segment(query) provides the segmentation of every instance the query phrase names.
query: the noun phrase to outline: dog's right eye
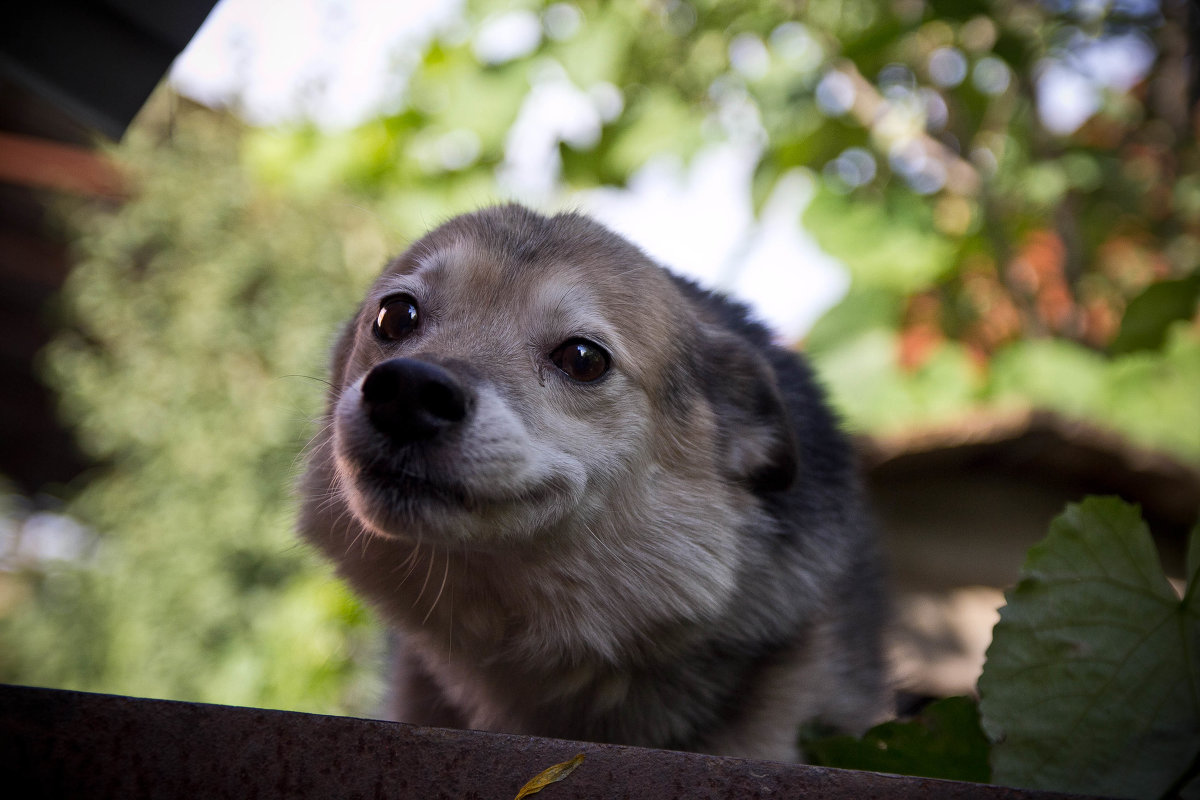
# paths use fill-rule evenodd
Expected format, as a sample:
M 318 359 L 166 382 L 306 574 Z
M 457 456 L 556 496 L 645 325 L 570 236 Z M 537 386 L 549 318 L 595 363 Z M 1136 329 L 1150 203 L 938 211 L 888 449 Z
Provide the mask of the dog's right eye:
M 417 326 L 419 315 L 417 304 L 414 298 L 407 294 L 400 294 L 385 298 L 381 303 L 373 328 L 375 335 L 382 339 L 394 341 L 401 340 L 412 334 Z
M 608 371 L 610 364 L 609 355 L 596 344 L 581 338 L 573 338 L 566 341 L 550 354 L 550 360 L 557 368 L 573 380 L 584 383 L 596 381 Z

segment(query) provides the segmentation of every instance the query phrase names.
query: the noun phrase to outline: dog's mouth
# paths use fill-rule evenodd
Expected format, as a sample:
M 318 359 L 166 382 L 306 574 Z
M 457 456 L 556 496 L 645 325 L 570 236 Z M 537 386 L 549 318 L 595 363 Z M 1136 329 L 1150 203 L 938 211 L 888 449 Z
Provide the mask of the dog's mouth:
M 492 487 L 482 490 L 419 472 L 414 467 L 400 467 L 384 464 L 371 464 L 344 472 L 344 482 L 354 513 L 374 528 L 386 532 L 403 529 L 414 524 L 422 524 L 426 527 L 445 527 L 457 520 L 468 518 L 481 522 L 509 519 L 528 509 L 545 509 L 554 505 L 555 499 L 570 493 L 569 481 L 555 476 L 510 489 Z
M 520 420 L 490 386 L 468 382 L 447 365 L 397 357 L 377 365 L 339 400 L 333 427 L 333 450 L 341 491 L 351 511 L 364 524 L 380 533 L 406 535 L 414 531 L 474 540 L 533 534 L 567 514 L 577 504 L 584 481 L 570 458 L 546 457 L 545 450 L 532 446 Z
M 423 502 L 451 507 L 467 507 L 471 494 L 465 488 L 448 482 L 435 480 L 416 474 L 413 470 L 393 468 L 381 465 L 374 465 L 359 472 L 352 480 L 364 488 L 398 497 L 411 498 L 411 502 Z

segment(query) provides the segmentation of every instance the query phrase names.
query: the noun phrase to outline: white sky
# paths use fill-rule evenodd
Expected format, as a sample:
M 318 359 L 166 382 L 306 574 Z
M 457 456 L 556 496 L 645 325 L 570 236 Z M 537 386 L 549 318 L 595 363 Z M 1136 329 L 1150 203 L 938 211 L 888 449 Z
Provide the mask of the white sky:
M 394 105 L 403 89 L 403 70 L 396 67 L 415 56 L 438 26 L 457 18 L 463 0 L 221 0 L 173 67 L 170 79 L 182 93 L 213 106 L 233 105 L 249 122 L 271 124 L 303 116 L 331 128 L 351 126 Z

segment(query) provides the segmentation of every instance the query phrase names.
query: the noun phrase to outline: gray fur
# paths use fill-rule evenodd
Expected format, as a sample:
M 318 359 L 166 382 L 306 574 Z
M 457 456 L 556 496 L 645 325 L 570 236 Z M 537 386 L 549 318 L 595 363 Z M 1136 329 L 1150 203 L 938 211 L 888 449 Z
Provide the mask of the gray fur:
M 398 644 L 393 685 L 395 718 L 409 722 L 779 759 L 797 759 L 796 727 L 810 719 L 857 732 L 889 713 L 879 645 L 883 608 L 876 548 L 845 442 L 801 358 L 770 343 L 766 330 L 747 320 L 744 309 L 667 273 L 628 242 L 580 215 L 542 216 L 514 205 L 456 218 L 430 233 L 388 266 L 345 331 L 335 354 L 329 408 L 303 477 L 303 533 L 393 628 Z M 380 364 L 398 358 L 440 376 L 459 394 L 452 417 L 413 441 L 389 439 L 366 410 L 379 404 L 377 383 L 364 395 L 364 377 Z M 591 383 L 574 382 L 551 363 L 549 354 L 573 336 L 601 344 L 612 357 L 609 373 Z M 383 340 L 372 331 L 381 300 L 402 292 L 418 301 L 417 329 L 401 341 Z

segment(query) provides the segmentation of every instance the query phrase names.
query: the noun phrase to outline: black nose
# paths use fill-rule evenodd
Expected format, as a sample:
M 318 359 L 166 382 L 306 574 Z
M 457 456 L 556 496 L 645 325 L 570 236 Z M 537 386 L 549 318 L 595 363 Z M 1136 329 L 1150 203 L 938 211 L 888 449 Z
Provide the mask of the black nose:
M 438 365 L 415 359 L 395 358 L 375 366 L 364 379 L 361 389 L 363 405 L 372 425 L 398 443 L 406 443 L 426 439 L 461 422 L 467 416 L 471 397 L 463 384 L 453 373 Z

